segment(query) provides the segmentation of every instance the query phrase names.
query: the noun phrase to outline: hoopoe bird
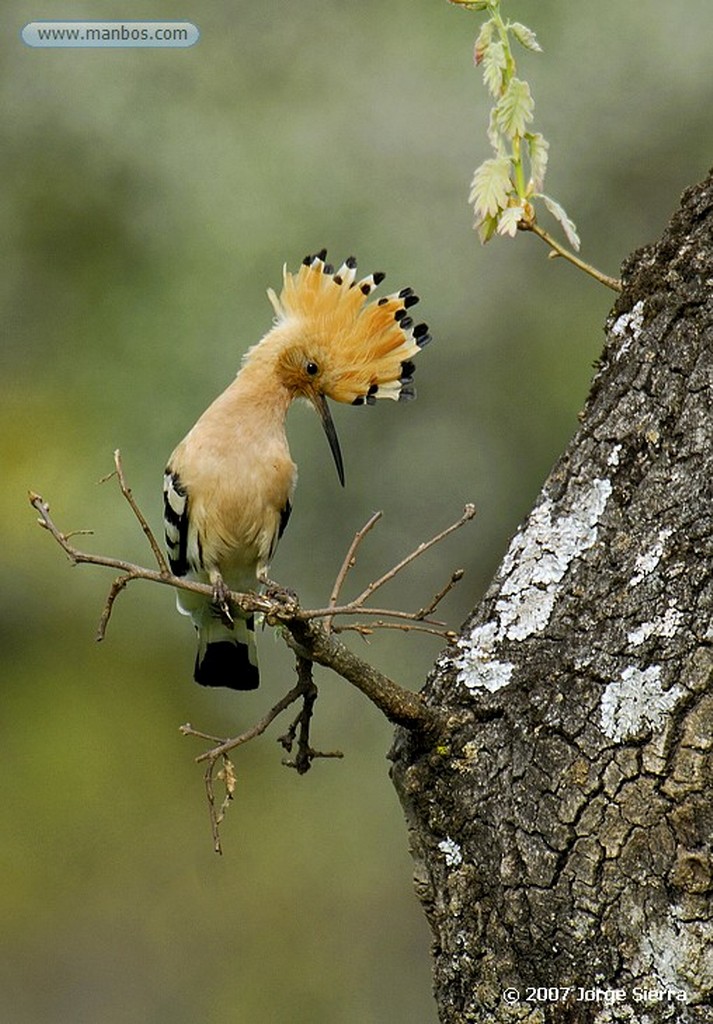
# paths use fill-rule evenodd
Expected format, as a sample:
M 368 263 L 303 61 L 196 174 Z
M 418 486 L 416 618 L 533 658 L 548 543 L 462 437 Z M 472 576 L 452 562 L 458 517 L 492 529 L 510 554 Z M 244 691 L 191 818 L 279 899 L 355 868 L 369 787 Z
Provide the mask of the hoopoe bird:
M 296 398 L 305 398 L 319 413 L 335 462 L 340 484 L 345 485 L 341 450 L 327 399 L 354 405 L 373 404 L 377 398 L 413 399 L 413 358 L 431 340 L 426 323 L 415 324 L 407 311 L 419 300 L 409 286 L 369 304 L 367 299 L 385 276 L 378 272 L 357 280 L 357 261 L 351 256 L 336 270 L 326 262 L 326 249 L 305 258 L 295 275 L 284 268 L 282 294 L 267 290 L 276 316 L 271 330 L 246 353 L 236 378 L 202 415 L 170 457 L 164 479 L 165 536 L 171 570 L 177 576 L 212 584 L 213 599 L 178 590 L 178 610 L 191 617 L 199 636 L 194 678 L 199 684 L 242 690 L 255 689 L 259 684 L 254 617 L 230 605 L 228 593 L 255 591 L 269 584 L 268 567 L 290 516 L 297 474 L 287 443 L 285 424 L 288 408 Z

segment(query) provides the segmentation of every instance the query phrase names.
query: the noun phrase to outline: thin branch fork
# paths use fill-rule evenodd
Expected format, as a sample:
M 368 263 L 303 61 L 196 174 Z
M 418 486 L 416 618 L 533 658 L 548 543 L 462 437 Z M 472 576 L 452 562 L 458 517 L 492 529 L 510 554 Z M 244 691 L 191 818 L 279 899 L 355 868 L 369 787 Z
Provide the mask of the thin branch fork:
M 436 544 L 440 542 L 453 532 L 459 529 L 476 515 L 475 505 L 467 504 L 461 517 L 455 522 L 427 541 L 422 543 L 402 560 L 379 578 L 368 585 L 356 599 L 350 603 L 353 608 L 360 609 L 366 601 L 379 589 L 391 580 L 402 570 Z M 429 606 L 422 617 L 435 608 L 440 598 L 436 598 Z M 442 593 L 446 594 L 451 587 L 447 586 Z M 461 570 L 456 579 L 461 579 L 463 574 Z
M 303 686 L 299 682 L 253 726 L 236 737 L 229 739 L 221 739 L 196 730 L 188 722 L 179 728 L 182 734 L 213 742 L 215 746 L 196 757 L 196 763 L 208 762 L 204 773 L 204 782 L 211 826 L 214 852 L 222 854 L 220 827 L 228 807 L 234 797 L 237 781 L 233 763 L 228 756 L 229 752 L 263 734 L 276 718 L 280 714 L 300 697 L 303 691 Z M 224 797 L 219 807 L 216 806 L 215 782 L 215 769 L 218 761 L 222 761 L 222 768 L 217 777 L 224 786 Z
M 376 511 L 362 528 L 356 532 L 338 573 L 330 596 L 329 607 L 333 609 L 337 608 L 337 601 L 348 572 L 355 566 L 357 549 L 366 535 L 383 516 L 383 511 Z M 325 628 L 328 633 L 331 631 L 334 612 L 325 617 Z
M 310 726 L 318 690 L 312 679 L 312 666 L 309 660 L 298 656 L 296 669 L 298 676 L 298 683 L 285 695 L 253 726 L 234 738 L 222 739 L 195 729 L 188 722 L 180 727 L 182 735 L 209 741 L 216 745 L 196 757 L 196 763 L 207 762 L 204 779 L 214 849 L 216 853 L 222 854 L 220 827 L 236 789 L 237 779 L 234 766 L 227 754 L 263 734 L 277 717 L 301 697 L 303 701 L 303 707 L 286 732 L 277 739 L 289 754 L 296 740 L 298 745 L 295 758 L 291 760 L 283 759 L 283 765 L 296 769 L 299 774 L 306 774 L 315 758 L 343 758 L 342 751 L 323 752 L 313 749 L 310 743 Z M 214 786 L 216 778 L 224 785 L 224 797 L 218 808 Z M 222 761 L 222 768 L 216 775 L 215 771 L 217 763 Z
M 80 550 L 70 543 L 70 538 L 79 535 L 93 534 L 91 530 L 77 530 L 66 533 L 61 532 L 52 519 L 48 503 L 37 493 L 29 491 L 29 501 L 39 514 L 38 524 L 48 531 L 60 546 L 73 565 L 88 564 L 107 567 L 118 571 L 122 574 L 113 582 L 104 608 L 102 612 L 96 638 L 99 642 L 104 638 L 115 600 L 131 581 L 140 579 L 210 596 L 214 594 L 211 586 L 174 576 L 168 569 L 153 570 L 125 560 L 109 556 L 97 555 Z M 268 598 L 255 594 L 234 594 L 230 597 L 238 607 L 247 612 L 267 612 L 272 610 L 274 604 Z M 152 550 L 157 543 L 147 524 L 146 527 L 152 540 Z
M 313 760 L 317 758 L 340 759 L 345 755 L 340 751 L 323 752 L 313 748 L 310 744 L 310 727 L 315 703 L 318 696 L 318 689 L 313 680 L 313 666 L 311 661 L 298 654 L 296 658 L 296 669 L 302 691 L 303 707 L 288 729 L 278 740 L 285 750 L 291 754 L 295 740 L 298 744 L 295 759 L 283 759 L 283 765 L 293 768 L 301 775 L 306 773 L 310 768 Z
M 104 478 L 99 483 L 105 482 L 115 476 L 117 477 L 121 491 L 131 508 L 149 542 L 160 572 L 168 575 L 170 571 L 168 564 L 161 548 L 154 534 L 134 498 L 131 490 L 126 481 L 121 456 L 120 449 L 115 449 L 114 454 L 115 471 Z
M 422 633 L 428 633 L 432 636 L 441 636 L 450 641 L 455 640 L 458 635 L 455 630 L 444 630 L 445 623 L 435 623 L 427 617 L 435 608 L 453 589 L 463 578 L 463 569 L 455 569 L 445 587 L 438 591 L 432 599 L 425 607 L 413 612 L 406 612 L 409 623 L 387 623 L 380 619 L 370 625 L 363 623 L 351 623 L 345 626 L 338 626 L 334 628 L 335 633 L 343 633 L 350 629 L 367 636 L 377 630 L 402 630 L 407 633 L 416 630 Z M 371 608 L 368 610 L 378 614 L 378 608 Z
M 375 513 L 355 535 L 337 576 L 330 600 L 329 608 L 312 610 L 303 614 L 306 619 L 325 617 L 325 627 L 327 634 L 331 631 L 333 617 L 338 614 L 347 615 L 360 613 L 408 619 L 417 622 L 425 622 L 432 626 L 441 627 L 445 624 L 427 618 L 463 576 L 463 569 L 454 570 L 447 584 L 437 593 L 428 605 L 414 613 L 397 612 L 384 609 L 365 608 L 364 604 L 372 595 L 423 553 L 469 521 L 476 515 L 476 505 L 466 504 L 462 517 L 427 541 L 421 544 L 387 572 L 371 583 L 352 601 L 338 607 L 336 602 L 349 571 L 356 563 L 356 555 L 359 545 L 382 516 L 382 512 Z M 449 639 L 451 632 L 430 629 L 422 631 L 440 634 Z M 375 625 L 371 628 L 383 628 Z

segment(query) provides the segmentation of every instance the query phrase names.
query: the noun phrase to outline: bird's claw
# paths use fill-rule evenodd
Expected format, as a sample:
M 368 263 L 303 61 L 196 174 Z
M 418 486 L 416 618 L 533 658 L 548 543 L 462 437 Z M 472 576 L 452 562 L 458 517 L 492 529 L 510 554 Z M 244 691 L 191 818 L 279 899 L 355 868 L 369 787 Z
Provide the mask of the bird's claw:
M 226 626 L 232 628 L 234 621 L 230 606 L 230 590 L 225 583 L 221 576 L 213 580 L 213 603 L 220 617 Z

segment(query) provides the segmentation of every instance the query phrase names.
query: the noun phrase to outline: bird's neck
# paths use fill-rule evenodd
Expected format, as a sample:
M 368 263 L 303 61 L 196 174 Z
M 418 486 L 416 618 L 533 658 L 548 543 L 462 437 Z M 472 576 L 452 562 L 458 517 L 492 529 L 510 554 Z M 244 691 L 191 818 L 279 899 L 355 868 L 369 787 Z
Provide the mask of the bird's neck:
M 291 341 L 287 331 L 280 327 L 275 327 L 256 345 L 247 354 L 243 365 L 235 379 L 224 393 L 225 402 L 243 410 L 248 405 L 255 416 L 270 421 L 278 421 L 284 423 L 287 411 L 294 396 L 281 381 L 277 371 L 277 364 L 280 353 Z

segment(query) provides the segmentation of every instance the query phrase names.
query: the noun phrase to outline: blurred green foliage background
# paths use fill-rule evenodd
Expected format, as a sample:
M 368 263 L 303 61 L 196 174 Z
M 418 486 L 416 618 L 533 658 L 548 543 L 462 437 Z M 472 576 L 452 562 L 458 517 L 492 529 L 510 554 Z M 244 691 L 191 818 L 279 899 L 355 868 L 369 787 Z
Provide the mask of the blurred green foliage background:
M 378 507 L 386 516 L 364 546 L 353 585 L 368 581 L 476 501 L 477 521 L 416 565 L 387 595 L 392 606 L 417 607 L 460 565 L 467 575 L 443 610 L 455 627 L 476 602 L 553 461 L 575 429 L 613 295 L 547 254 L 530 235 L 478 247 L 466 198 L 473 169 L 485 156 L 488 101 L 471 58 L 480 18 L 438 0 L 205 2 L 194 6 L 127 0 L 110 11 L 69 1 L 3 4 L 0 211 L 3 243 L 0 437 L 2 468 L 3 573 L 0 593 L 3 664 L 0 880 L 0 988 L 3 1019 L 18 1024 L 311 1022 L 315 1024 L 432 1024 L 427 928 L 412 892 L 406 828 L 386 771 L 391 729 L 363 698 L 323 671 L 313 739 L 318 746 L 344 749 L 344 761 L 319 761 L 304 779 L 280 766 L 279 728 L 237 754 L 238 793 L 223 827 L 224 857 L 213 854 L 195 741 L 178 735 L 181 722 L 226 736 L 250 724 L 293 683 L 291 656 L 268 632 L 259 636 L 265 685 L 256 695 L 205 691 L 191 683 L 194 637 L 167 590 L 138 583 L 121 597 L 105 643 L 92 640 L 111 573 L 69 565 L 25 504 L 28 487 L 43 493 L 63 529 L 93 528 L 87 548 L 148 563 L 150 553 L 114 483 L 99 484 L 119 446 L 136 497 L 159 530 L 161 473 L 168 454 L 271 323 L 265 288 L 280 283 L 281 267 L 326 244 L 335 262 L 354 252 L 363 271 L 385 269 L 388 289 L 413 285 L 436 342 L 418 360 L 417 403 L 334 410 L 347 465 L 347 489 L 340 490 L 317 418 L 300 408 L 290 414 L 291 444 L 301 471 L 295 510 L 272 571 L 309 605 L 323 604 L 351 535 Z M 612 274 L 629 251 L 658 237 L 684 187 L 703 177 L 711 158 L 710 0 L 552 3 L 514 0 L 503 11 L 535 29 L 546 53 L 519 57 L 537 102 L 535 125 L 552 143 L 547 187 L 578 223 L 585 257 Z M 29 19 L 99 17 L 192 19 L 202 32 L 194 49 L 30 50 L 18 33 Z M 439 649 L 432 640 L 387 633 L 364 652 L 395 679 L 418 689 Z

